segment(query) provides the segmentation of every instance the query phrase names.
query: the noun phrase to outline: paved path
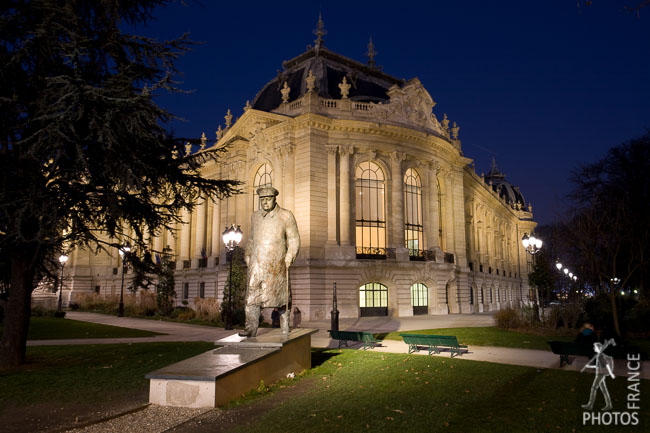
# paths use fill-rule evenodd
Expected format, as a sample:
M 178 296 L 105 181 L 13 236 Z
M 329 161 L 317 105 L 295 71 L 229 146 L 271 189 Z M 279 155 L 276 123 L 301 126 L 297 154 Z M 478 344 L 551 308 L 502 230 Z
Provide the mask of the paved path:
M 146 342 L 199 341 L 215 341 L 231 335 L 237 331 L 229 331 L 219 328 L 153 320 L 111 316 L 102 314 L 70 311 L 65 317 L 69 319 L 157 332 L 165 335 L 134 338 L 56 340 L 45 340 L 27 341 L 28 346 L 49 345 L 133 343 Z M 441 328 L 494 326 L 494 319 L 492 314 L 474 314 L 470 315 L 421 316 L 397 318 L 379 317 L 347 319 L 341 319 L 339 325 L 340 329 L 364 330 L 375 333 Z M 545 368 L 568 370 L 580 370 L 588 360 L 586 357 L 576 357 L 572 365 L 560 366 L 559 356 L 554 354 L 549 350 L 536 350 L 481 346 L 469 346 L 469 352 L 463 354 L 461 359 Z M 312 338 L 312 347 L 338 348 L 338 343 L 330 339 L 327 331 L 330 327 L 330 320 L 302 322 L 301 327 L 320 329 Z M 408 353 L 408 346 L 401 341 L 384 340 L 380 346 L 371 350 L 378 352 Z M 624 360 L 616 360 L 615 374 L 624 377 L 627 373 L 627 366 Z M 641 377 L 650 380 L 650 362 L 643 361 Z M 443 352 L 437 356 L 450 357 L 449 353 Z M 417 352 L 427 357 L 427 350 Z M 267 332 L 268 328 L 260 328 L 260 333 Z

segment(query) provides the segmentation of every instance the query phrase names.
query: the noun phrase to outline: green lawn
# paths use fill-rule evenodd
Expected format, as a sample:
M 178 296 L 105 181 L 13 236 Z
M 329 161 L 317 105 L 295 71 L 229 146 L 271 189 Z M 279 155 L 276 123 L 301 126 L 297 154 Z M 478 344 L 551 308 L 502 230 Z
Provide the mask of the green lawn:
M 24 406 L 36 402 L 52 401 L 71 402 L 101 402 L 109 395 L 128 395 L 134 392 L 148 389 L 148 380 L 143 376 L 154 370 L 207 351 L 214 348 L 214 344 L 206 342 L 191 342 L 187 343 L 154 343 L 27 347 L 27 364 L 15 370 L 7 372 L 0 372 L 0 411 L 9 406 Z
M 552 336 L 553 337 L 523 333 L 501 329 L 496 327 L 468 327 L 464 328 L 447 328 L 392 332 L 387 334 L 378 334 L 379 338 L 401 341 L 400 333 L 451 335 L 456 336 L 460 343 L 470 346 L 490 346 L 533 349 L 544 350 L 550 350 L 547 340 L 573 341 L 574 337 Z
M 123 338 L 146 337 L 160 335 L 164 335 L 159 333 L 147 331 L 107 325 L 64 319 L 45 317 L 32 317 L 30 320 L 28 340 L 74 339 L 99 338 Z M 0 337 L 2 334 L 3 327 L 0 324 Z
M 618 432 L 643 431 L 637 427 L 583 427 L 581 404 L 587 402 L 593 375 L 567 371 L 552 370 L 428 356 L 378 353 L 344 349 L 313 352 L 315 361 L 324 363 L 307 374 L 315 382 L 310 390 L 293 397 L 260 418 L 254 424 L 241 427 L 238 432 L 257 432 L 262 433 L 303 431 L 316 433 L 337 431 L 354 432 L 500 432 L 537 432 L 614 431 Z M 616 410 L 625 410 L 627 392 L 625 377 L 607 382 Z M 639 415 L 642 427 L 650 425 L 650 416 L 647 410 Z M 649 381 L 642 381 L 641 395 L 650 395 Z M 596 404 L 599 409 L 604 404 L 600 394 Z M 270 389 L 288 385 L 286 380 Z

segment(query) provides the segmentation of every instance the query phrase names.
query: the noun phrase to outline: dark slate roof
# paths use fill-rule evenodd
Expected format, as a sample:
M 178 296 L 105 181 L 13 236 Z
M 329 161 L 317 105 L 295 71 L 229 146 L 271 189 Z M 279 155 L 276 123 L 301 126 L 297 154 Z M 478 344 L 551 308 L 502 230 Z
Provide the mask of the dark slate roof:
M 491 171 L 484 177 L 485 181 L 494 191 L 498 193 L 500 197 L 505 198 L 506 202 L 510 204 L 516 204 L 518 201 L 523 206 L 525 206 L 525 200 L 519 188 L 519 187 L 513 185 L 505 180 L 505 174 L 501 173 L 497 167 L 495 159 L 493 157 Z
M 341 99 L 339 85 L 345 76 L 351 86 L 348 97 L 352 100 L 366 102 L 386 102 L 390 99 L 385 92 L 395 84 L 402 85 L 406 81 L 386 74 L 377 68 L 367 65 L 317 46 L 309 49 L 305 52 L 290 60 L 283 62 L 283 70 L 274 78 L 266 84 L 253 100 L 252 108 L 264 111 L 270 111 L 278 107 L 282 102 L 280 90 L 286 81 L 291 90 L 289 96 L 290 101 L 300 98 L 307 92 L 305 79 L 310 69 L 316 78 L 315 84 L 316 90 L 321 97 L 335 99 Z

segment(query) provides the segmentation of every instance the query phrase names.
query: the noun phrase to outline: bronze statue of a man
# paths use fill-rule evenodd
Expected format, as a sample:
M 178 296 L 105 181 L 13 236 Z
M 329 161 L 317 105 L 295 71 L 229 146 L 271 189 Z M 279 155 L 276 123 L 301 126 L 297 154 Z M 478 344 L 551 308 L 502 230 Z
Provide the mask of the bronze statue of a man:
M 300 239 L 296 222 L 293 214 L 277 205 L 276 198 L 278 191 L 272 187 L 262 187 L 257 190 L 261 209 L 253 213 L 249 238 L 245 253 L 245 260 L 248 267 L 248 281 L 245 306 L 246 318 L 245 330 L 239 333 L 240 336 L 254 337 L 257 333 L 261 308 L 278 308 L 280 315 L 280 325 L 283 333 L 289 333 L 289 317 L 291 305 L 291 296 L 289 284 L 289 268 L 296 258 L 300 245 Z

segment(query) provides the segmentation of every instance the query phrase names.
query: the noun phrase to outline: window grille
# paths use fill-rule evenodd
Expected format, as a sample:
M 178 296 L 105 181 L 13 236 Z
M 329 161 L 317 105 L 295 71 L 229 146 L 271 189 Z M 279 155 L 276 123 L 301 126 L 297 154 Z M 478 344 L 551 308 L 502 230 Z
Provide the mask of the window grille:
M 358 258 L 386 258 L 386 231 L 385 208 L 385 194 L 384 173 L 376 163 L 370 162 L 363 162 L 357 166 L 355 173 L 356 194 L 356 252 Z
M 423 259 L 424 243 L 423 245 L 422 190 L 420 178 L 417 172 L 412 169 L 408 169 L 404 175 L 405 237 L 406 247 L 409 251 L 409 255 L 411 259 Z
M 260 209 L 259 198 L 257 194 L 257 189 L 261 187 L 272 186 L 272 180 L 273 170 L 269 164 L 263 164 L 257 171 L 254 178 L 253 187 L 253 211 L 256 211 Z

